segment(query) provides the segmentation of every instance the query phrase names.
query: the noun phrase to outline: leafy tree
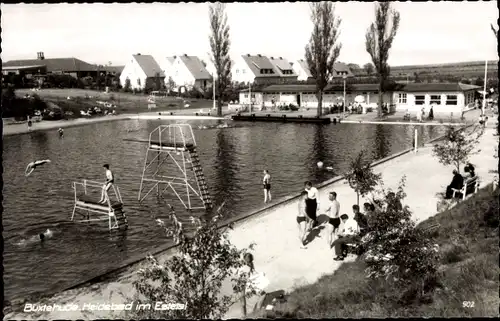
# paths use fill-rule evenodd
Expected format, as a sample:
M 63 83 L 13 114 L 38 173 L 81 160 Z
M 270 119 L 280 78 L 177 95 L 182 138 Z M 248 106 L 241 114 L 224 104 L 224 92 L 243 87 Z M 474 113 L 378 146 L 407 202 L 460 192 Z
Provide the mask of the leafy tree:
M 350 63 L 348 64 L 347 65 L 351 71 L 356 71 L 361 69 L 359 65 L 358 64 Z
M 481 126 L 476 125 L 472 129 L 462 128 L 457 128 L 452 125 L 447 126 L 447 127 L 443 142 L 435 144 L 433 148 L 433 155 L 437 157 L 440 163 L 444 165 L 454 165 L 456 169 L 460 173 L 460 166 L 468 162 L 470 156 L 479 152 L 476 148 L 479 143 L 479 139 L 485 131 Z
M 321 2 L 315 2 L 310 4 L 311 12 L 311 19 L 313 23 L 313 30 L 309 42 L 305 48 L 305 58 L 313 79 L 315 80 L 316 88 L 316 94 L 318 101 L 317 115 L 321 117 L 322 113 L 323 92 L 333 74 L 334 68 L 334 64 L 340 54 L 341 44 L 336 44 L 340 33 L 339 27 L 342 19 L 335 15 L 335 8 L 332 2 L 323 1 Z
M 482 87 L 484 86 L 484 79 L 481 77 L 479 77 L 474 80 L 474 85 Z
M 351 188 L 356 192 L 357 196 L 357 203 L 359 206 L 359 200 L 360 196 L 364 197 L 364 196 L 373 191 L 379 182 L 381 178 L 381 174 L 375 174 L 369 162 L 364 159 L 364 152 L 362 151 L 353 159 L 352 159 L 349 165 L 349 168 L 345 176 L 346 179 Z
M 498 39 L 498 32 L 493 25 L 494 24 L 490 24 L 491 28 L 491 30 L 492 30 L 494 34 L 496 39 Z
M 408 297 L 408 293 L 414 297 L 421 298 L 433 290 L 437 284 L 436 279 L 439 260 L 439 246 L 431 242 L 428 232 L 415 226 L 415 222 L 411 218 L 411 212 L 408 206 L 401 205 L 406 195 L 404 191 L 405 177 L 402 177 L 397 192 L 382 189 L 378 192 L 380 196 L 373 199 L 377 209 L 368 219 L 369 231 L 361 240 L 361 247 L 366 251 L 364 257 L 367 266 L 366 271 L 368 277 L 376 279 L 385 279 L 390 285 L 394 283 L 394 288 L 403 289 L 401 298 Z
M 417 83 L 421 83 L 422 81 L 421 82 L 419 74 L 418 72 L 414 72 L 414 82 Z
M 398 29 L 400 20 L 400 13 L 391 8 L 390 2 L 377 2 L 375 10 L 375 22 L 371 24 L 366 33 L 366 50 L 370 55 L 378 76 L 379 84 L 379 93 L 378 116 L 382 117 L 383 93 L 383 84 L 390 74 L 390 68 L 388 64 L 389 52 Z
M 131 82 L 129 78 L 127 77 L 125 81 L 125 83 L 123 89 L 126 92 L 130 92 L 131 90 Z
M 363 67 L 363 68 L 367 74 L 367 75 L 371 75 L 373 73 L 374 69 L 374 68 L 373 64 L 369 63 L 366 63 Z
M 231 83 L 231 60 L 229 54 L 230 44 L 229 31 L 230 29 L 227 23 L 227 16 L 225 12 L 225 4 L 219 3 L 215 3 L 209 7 L 209 15 L 211 34 L 209 38 L 212 56 L 211 58 L 216 70 L 216 79 L 212 80 L 216 84 L 217 96 L 217 114 L 220 118 L 222 115 L 222 95 Z
M 176 84 L 171 76 L 170 75 L 168 79 L 167 86 L 168 90 L 171 91 L 175 89 L 176 88 Z
M 139 315 L 140 318 L 149 317 L 175 319 L 221 319 L 232 304 L 241 299 L 241 295 L 245 290 L 246 294 L 245 299 L 255 294 L 256 290 L 248 280 L 248 275 L 238 272 L 243 265 L 242 256 L 254 247 L 252 243 L 248 249 L 239 250 L 231 244 L 228 237 L 227 228 L 222 229 L 218 227 L 218 223 L 224 216 L 220 207 L 211 220 L 205 221 L 191 217 L 192 223 L 196 229 L 191 237 L 183 235 L 182 226 L 178 225 L 172 229 L 167 227 L 163 221 L 157 220 L 160 225 L 165 228 L 168 236 L 177 236 L 178 246 L 178 253 L 167 260 L 162 264 L 152 256 L 148 256 L 148 265 L 140 270 L 134 285 L 142 299 L 145 303 L 156 302 L 170 302 L 186 304 L 185 310 L 148 311 L 142 313 L 157 313 L 153 315 Z M 238 295 L 225 295 L 221 293 L 222 283 L 230 281 L 233 291 Z M 174 210 L 170 206 L 170 217 L 177 223 Z

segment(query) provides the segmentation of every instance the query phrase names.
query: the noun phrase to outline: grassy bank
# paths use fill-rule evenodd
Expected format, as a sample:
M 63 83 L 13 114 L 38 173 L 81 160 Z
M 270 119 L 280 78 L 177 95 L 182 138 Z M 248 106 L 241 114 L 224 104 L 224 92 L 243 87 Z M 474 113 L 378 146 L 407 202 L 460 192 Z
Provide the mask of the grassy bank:
M 497 316 L 500 300 L 498 296 L 499 269 L 498 262 L 498 249 L 499 239 L 498 232 L 499 190 L 493 191 L 489 185 L 473 196 L 449 210 L 441 213 L 421 223 L 422 228 L 439 225 L 431 234 L 432 240 L 439 244 L 441 253 L 438 282 L 439 286 L 425 301 L 415 302 L 412 291 L 390 287 L 385 281 L 367 279 L 364 271 L 366 267 L 362 257 L 351 263 L 345 263 L 331 275 L 324 276 L 317 283 L 295 289 L 290 295 L 289 303 L 290 309 L 289 316 L 301 318 L 422 317 L 476 317 Z
M 141 93 L 136 94 L 119 92 L 112 92 L 108 93 L 89 90 L 77 89 L 43 89 L 39 91 L 33 92 L 27 89 L 17 89 L 15 95 L 22 97 L 27 94 L 36 94 L 45 102 L 54 104 L 60 108 L 65 118 L 81 118 L 80 111 L 85 111 L 96 106 L 104 110 L 105 108 L 97 103 L 97 101 L 107 102 L 117 106 L 110 109 L 115 109 L 117 114 L 148 112 L 148 96 Z M 208 108 L 212 107 L 212 101 L 203 99 L 192 99 L 188 98 L 182 99 L 168 96 L 166 97 L 157 97 L 155 101 L 157 108 L 150 111 L 164 111 L 180 109 L 184 109 L 184 103 L 185 101 L 190 105 L 188 109 L 195 109 Z M 71 112 L 70 117 L 66 112 Z M 71 100 L 66 98 L 71 96 Z

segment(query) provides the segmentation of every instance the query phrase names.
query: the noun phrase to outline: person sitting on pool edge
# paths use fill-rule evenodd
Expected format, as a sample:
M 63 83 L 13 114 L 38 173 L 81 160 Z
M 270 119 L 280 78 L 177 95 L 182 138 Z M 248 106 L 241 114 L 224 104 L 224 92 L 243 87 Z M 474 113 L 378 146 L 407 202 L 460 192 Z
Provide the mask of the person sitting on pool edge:
M 114 182 L 114 176 L 110 169 L 109 168 L 109 164 L 105 164 L 102 166 L 106 169 L 105 173 L 106 177 L 106 181 L 102 189 L 101 198 L 99 202 L 97 203 L 104 204 L 109 200 L 108 192 L 109 190 L 112 186 Z

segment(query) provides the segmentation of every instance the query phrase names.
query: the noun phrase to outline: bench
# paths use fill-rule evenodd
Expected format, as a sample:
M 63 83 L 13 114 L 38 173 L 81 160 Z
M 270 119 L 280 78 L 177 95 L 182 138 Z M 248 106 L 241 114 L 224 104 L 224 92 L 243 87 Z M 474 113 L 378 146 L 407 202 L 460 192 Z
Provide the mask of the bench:
M 460 189 L 456 189 L 452 188 L 453 193 L 452 196 L 453 198 L 458 197 L 456 198 L 460 198 L 463 200 L 465 199 L 467 194 L 470 194 L 477 193 L 479 187 L 480 181 L 477 175 L 474 177 L 465 181 L 463 187 Z

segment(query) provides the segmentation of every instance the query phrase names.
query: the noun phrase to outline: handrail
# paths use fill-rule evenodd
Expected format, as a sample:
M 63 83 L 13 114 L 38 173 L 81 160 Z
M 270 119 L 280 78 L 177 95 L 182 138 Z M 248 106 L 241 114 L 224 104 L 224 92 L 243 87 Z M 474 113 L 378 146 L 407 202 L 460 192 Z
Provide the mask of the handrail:
M 196 146 L 196 142 L 192 128 L 189 124 L 172 124 L 170 125 L 161 125 L 154 129 L 149 135 L 149 144 L 151 145 L 153 141 L 158 141 L 161 147 L 163 142 L 168 142 L 173 144 L 174 148 L 184 148 L 191 143 Z M 161 137 L 167 134 L 163 133 L 168 129 L 168 138 Z M 182 135 L 178 138 L 177 135 Z M 183 129 L 187 127 L 187 130 Z

